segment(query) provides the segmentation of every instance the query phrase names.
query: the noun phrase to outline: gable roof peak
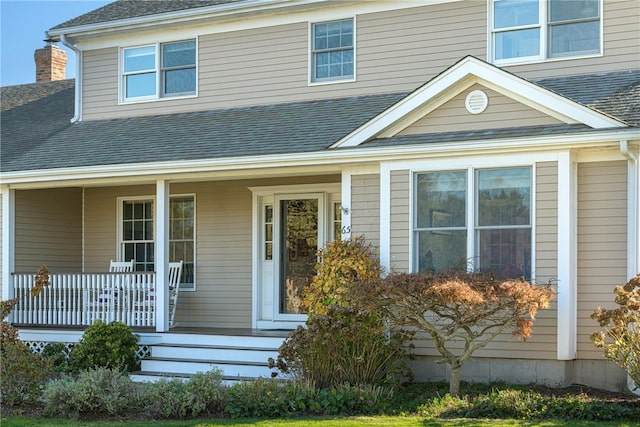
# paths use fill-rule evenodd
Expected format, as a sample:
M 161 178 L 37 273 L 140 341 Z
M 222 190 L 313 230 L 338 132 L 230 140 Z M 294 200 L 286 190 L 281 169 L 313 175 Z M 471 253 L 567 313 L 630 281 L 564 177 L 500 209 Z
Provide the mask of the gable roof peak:
M 577 122 L 596 129 L 618 127 L 626 127 L 624 123 L 511 73 L 468 54 L 464 57 L 367 123 L 352 132 L 330 147 L 333 148 L 357 146 L 373 138 L 393 136 L 403 129 L 437 108 L 474 84 L 480 84 L 488 88 L 566 123 Z

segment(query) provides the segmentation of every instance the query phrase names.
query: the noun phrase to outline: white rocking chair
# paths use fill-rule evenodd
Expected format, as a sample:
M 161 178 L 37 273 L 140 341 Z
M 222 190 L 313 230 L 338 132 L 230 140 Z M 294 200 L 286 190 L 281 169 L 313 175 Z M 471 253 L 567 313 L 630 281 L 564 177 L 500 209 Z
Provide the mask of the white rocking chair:
M 116 312 L 119 308 L 120 303 L 126 304 L 126 295 L 119 296 L 119 291 L 118 286 L 113 287 L 106 284 L 104 288 L 98 291 L 88 304 L 88 308 L 92 314 L 92 321 L 101 318 L 106 322 L 115 320 Z M 110 261 L 109 269 L 109 273 L 130 273 L 134 271 L 134 259 L 127 261 Z
M 169 262 L 169 281 L 168 285 L 169 311 L 170 318 L 169 319 L 169 326 L 173 327 L 175 323 L 175 317 L 177 306 L 179 291 L 179 287 L 183 265 L 183 261 L 177 262 Z M 155 303 L 156 293 L 153 287 L 144 298 L 144 300 L 137 308 L 141 311 L 147 313 L 151 313 L 155 312 Z

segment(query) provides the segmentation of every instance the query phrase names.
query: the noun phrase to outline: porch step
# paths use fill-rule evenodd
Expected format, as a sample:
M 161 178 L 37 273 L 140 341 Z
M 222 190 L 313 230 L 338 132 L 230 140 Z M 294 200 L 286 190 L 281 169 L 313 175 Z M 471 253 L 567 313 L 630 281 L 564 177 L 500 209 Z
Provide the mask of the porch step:
M 141 360 L 141 371 L 131 374 L 133 381 L 144 382 L 157 381 L 163 378 L 175 378 L 186 380 L 194 374 L 217 369 L 221 371 L 224 383 L 229 384 L 245 380 L 260 378 L 270 378 L 272 371 L 268 366 L 269 357 L 277 358 L 278 350 L 284 339 L 283 337 L 177 334 L 173 333 L 162 336 L 162 342 L 150 344 L 150 356 Z
M 268 367 L 266 362 L 262 363 L 254 362 L 214 360 L 170 358 L 159 358 L 152 357 L 141 360 L 141 371 L 151 371 L 184 374 L 194 374 L 200 372 L 206 372 L 216 368 L 221 370 L 224 376 L 238 376 L 254 378 L 267 377 L 271 377 L 271 371 Z

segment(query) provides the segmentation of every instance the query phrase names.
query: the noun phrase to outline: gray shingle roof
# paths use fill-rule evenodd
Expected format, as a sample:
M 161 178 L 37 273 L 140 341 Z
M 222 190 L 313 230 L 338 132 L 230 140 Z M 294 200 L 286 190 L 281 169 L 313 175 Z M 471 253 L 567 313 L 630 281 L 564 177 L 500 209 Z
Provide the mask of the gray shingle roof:
M 629 71 L 551 78 L 537 80 L 533 82 L 561 95 L 609 115 L 623 120 L 632 125 L 640 126 L 640 70 L 629 70 Z
M 45 144 L 49 137 L 71 126 L 70 121 L 74 114 L 74 80 L 66 80 L 5 87 L 0 88 L 0 170 L 6 171 L 5 164 L 15 164 L 14 169 L 22 169 L 26 168 L 17 159 L 32 155 L 38 155 L 39 148 Z M 42 154 L 53 159 L 61 156 L 58 151 L 48 149 Z
M 3 111 L 1 116 L 0 167 L 1 172 L 37 169 L 231 157 L 322 151 L 403 98 L 408 93 L 376 95 L 327 100 L 154 116 L 83 122 L 70 125 L 69 120 L 73 115 L 73 82 L 67 81 L 2 88 Z M 640 70 L 624 72 L 539 80 L 536 83 L 577 101 L 583 102 L 633 125 L 640 125 Z M 579 125 L 512 128 L 412 136 L 369 141 L 367 147 L 383 144 L 424 144 L 447 141 L 508 138 L 581 132 L 589 129 Z
M 51 29 L 58 29 L 85 25 L 96 24 L 125 19 L 155 15 L 189 9 L 240 2 L 245 0 L 136 0 L 119 0 L 55 26 Z
M 11 155 L 2 156 L 1 168 L 3 172 L 22 170 L 162 161 L 187 160 L 241 156 L 321 151 L 402 98 L 405 94 L 391 94 L 318 101 L 189 113 L 84 122 L 67 127 L 43 141 L 30 145 L 28 150 L 10 151 Z M 2 148 L 4 152 L 5 141 L 3 128 Z

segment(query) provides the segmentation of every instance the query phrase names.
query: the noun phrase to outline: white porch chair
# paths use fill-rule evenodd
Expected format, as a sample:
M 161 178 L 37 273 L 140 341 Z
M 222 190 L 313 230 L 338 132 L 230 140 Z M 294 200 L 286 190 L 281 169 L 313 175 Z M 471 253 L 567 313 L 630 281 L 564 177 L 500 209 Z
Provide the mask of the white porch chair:
M 96 294 L 92 300 L 88 303 L 88 307 L 92 313 L 92 319 L 96 320 L 100 315 L 108 317 L 103 321 L 107 322 L 114 319 L 116 309 L 119 309 L 118 304 L 119 290 L 110 288 L 105 283 L 105 287 Z M 118 261 L 110 260 L 109 269 L 109 273 L 130 273 L 134 271 L 134 260 L 132 259 L 129 261 Z
M 119 272 L 117 273 L 133 272 L 134 270 L 134 260 L 132 259 L 129 261 L 120 261 L 122 262 L 111 260 L 110 263 L 109 272 Z
M 176 313 L 181 275 L 183 266 L 183 261 L 177 262 L 169 262 L 169 269 L 168 297 L 169 301 L 169 326 L 173 327 L 175 323 L 175 313 Z M 153 287 L 144 298 L 144 299 L 136 308 L 139 313 L 155 313 L 155 307 L 156 293 Z

